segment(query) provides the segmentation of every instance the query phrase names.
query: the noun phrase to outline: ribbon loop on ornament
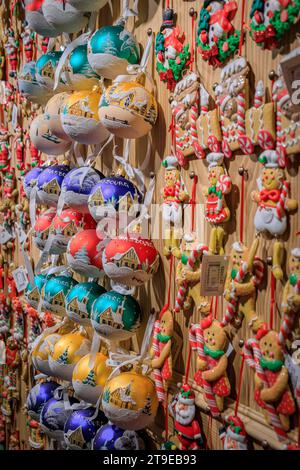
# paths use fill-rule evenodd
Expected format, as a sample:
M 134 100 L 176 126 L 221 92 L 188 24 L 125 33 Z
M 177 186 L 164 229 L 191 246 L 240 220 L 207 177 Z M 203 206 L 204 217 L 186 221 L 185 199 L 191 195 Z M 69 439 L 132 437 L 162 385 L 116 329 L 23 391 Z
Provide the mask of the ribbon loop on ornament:
M 35 274 L 40 274 L 42 266 L 47 260 L 53 243 L 55 238 L 55 236 L 52 232 L 52 234 L 50 234 L 47 240 L 44 248 L 42 252 L 39 260 L 36 266 L 35 272 L 37 273 Z
M 133 6 L 134 7 L 130 8 L 130 1 L 128 0 L 123 0 L 122 17 L 125 21 L 130 17 L 138 17 L 138 5 L 139 1 L 138 0 L 134 0 L 133 2 Z
M 99 335 L 98 335 L 96 331 L 94 331 L 91 349 L 90 352 L 90 357 L 89 361 L 88 366 L 91 370 L 93 369 L 95 364 L 96 356 L 99 351 L 101 343 L 101 339 Z
M 21 245 L 21 249 L 25 265 L 26 270 L 28 274 L 29 279 L 29 283 L 32 289 L 34 286 L 34 274 L 31 262 L 28 255 L 25 245 L 28 239 L 33 231 L 33 227 L 31 227 L 31 228 L 28 232 L 25 239 Z
M 138 188 L 142 195 L 144 195 L 145 187 L 145 179 L 143 173 L 138 169 L 133 167 L 129 162 L 129 156 L 131 143 L 131 139 L 125 139 L 124 144 L 124 148 L 123 157 L 120 156 L 116 154 L 116 152 L 117 146 L 114 147 L 113 151 L 113 155 L 114 159 L 118 161 L 121 164 L 129 178 L 135 178 L 139 187 L 140 188 Z

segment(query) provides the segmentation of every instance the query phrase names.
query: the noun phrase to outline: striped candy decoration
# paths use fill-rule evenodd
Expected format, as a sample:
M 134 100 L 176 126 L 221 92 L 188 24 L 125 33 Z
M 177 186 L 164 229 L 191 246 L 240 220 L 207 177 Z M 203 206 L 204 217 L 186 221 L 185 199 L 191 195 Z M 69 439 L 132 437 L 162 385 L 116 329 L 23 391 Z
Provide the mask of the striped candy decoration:
M 191 137 L 192 143 L 197 143 L 198 145 L 198 139 L 197 124 L 197 120 L 199 116 L 199 104 L 198 106 L 199 96 L 198 98 L 191 108 L 191 119 L 190 123 L 191 129 Z
M 242 135 L 246 134 L 245 133 L 245 114 L 246 104 L 245 95 L 244 93 L 240 93 L 237 98 L 237 113 L 238 117 L 237 119 L 238 133 Z
M 277 216 L 279 220 L 281 220 L 285 213 L 286 209 L 286 201 L 288 197 L 290 188 L 289 182 L 285 180 L 283 183 L 283 187 L 280 195 L 280 199 L 276 206 Z
M 161 370 L 159 369 L 154 369 L 154 380 L 156 388 L 157 395 L 159 402 L 165 402 L 166 398 L 166 391 L 164 385 L 164 383 Z M 153 334 L 153 339 L 152 348 L 154 352 L 155 358 L 159 357 L 159 346 L 158 335 L 160 331 L 160 322 L 161 321 L 157 320 L 154 325 Z
M 217 191 L 221 191 L 223 195 L 224 194 L 228 194 L 230 191 L 232 185 L 232 181 L 229 175 L 228 174 L 224 174 L 219 177 L 216 187 Z
M 265 388 L 269 386 L 266 378 L 265 373 L 260 363 L 262 355 L 259 345 L 256 339 L 252 338 L 247 341 L 244 346 L 244 353 L 246 362 L 250 368 L 254 370 L 262 382 Z M 264 402 L 266 407 L 266 409 L 275 432 L 277 436 L 278 440 L 282 442 L 287 440 L 287 436 L 283 428 L 274 406 L 273 404 Z

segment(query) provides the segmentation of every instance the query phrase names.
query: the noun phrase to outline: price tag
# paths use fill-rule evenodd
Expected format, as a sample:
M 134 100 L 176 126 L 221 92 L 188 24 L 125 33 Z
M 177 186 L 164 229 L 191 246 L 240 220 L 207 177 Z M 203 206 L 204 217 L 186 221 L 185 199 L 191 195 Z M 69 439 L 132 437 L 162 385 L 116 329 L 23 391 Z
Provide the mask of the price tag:
M 228 265 L 228 257 L 224 256 L 216 255 L 203 256 L 201 271 L 201 296 L 219 296 L 223 295 Z
M 24 291 L 28 284 L 28 279 L 27 272 L 23 266 L 20 266 L 20 267 L 13 271 L 12 273 L 18 293 Z
M 282 60 L 280 64 L 284 78 L 291 100 L 292 106 L 289 112 L 294 113 L 300 112 L 300 48 L 297 48 L 289 54 Z
M 13 234 L 6 229 L 2 226 L 0 226 L 0 244 L 4 244 L 13 239 Z

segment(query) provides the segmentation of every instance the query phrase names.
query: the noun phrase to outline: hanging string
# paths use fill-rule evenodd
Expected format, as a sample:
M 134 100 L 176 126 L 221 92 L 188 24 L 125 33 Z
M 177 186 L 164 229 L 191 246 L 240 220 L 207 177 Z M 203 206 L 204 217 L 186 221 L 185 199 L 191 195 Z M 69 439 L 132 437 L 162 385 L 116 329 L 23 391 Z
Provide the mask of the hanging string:
M 195 218 L 196 200 L 196 191 L 198 180 L 198 176 L 194 175 L 193 180 L 192 192 L 191 197 L 189 204 L 191 205 L 192 212 L 191 217 L 191 232 L 193 233 L 195 229 Z
M 273 329 L 274 316 L 275 304 L 276 283 L 276 279 L 272 271 L 271 272 L 271 295 L 270 314 L 270 329 Z
M 243 243 L 244 239 L 244 221 L 245 201 L 245 171 L 243 170 L 241 177 L 242 178 L 241 185 L 241 201 L 240 220 L 240 242 Z
M 166 0 L 166 9 L 169 9 L 170 7 L 170 0 Z
M 195 15 L 196 13 L 193 7 L 190 9 L 190 13 L 192 24 L 192 40 L 191 44 L 190 63 L 190 71 L 192 72 L 194 71 L 195 55 L 195 42 L 194 44 L 195 38 Z
M 245 33 L 244 29 L 245 25 L 245 0 L 242 0 L 242 1 L 241 26 L 240 38 L 239 47 L 239 54 L 241 57 L 243 46 Z
M 240 400 L 242 384 L 243 373 L 245 361 L 245 357 L 244 353 L 241 353 L 242 359 L 242 361 L 239 373 L 239 381 L 238 386 L 237 397 L 235 407 L 234 414 L 235 418 L 237 416 Z

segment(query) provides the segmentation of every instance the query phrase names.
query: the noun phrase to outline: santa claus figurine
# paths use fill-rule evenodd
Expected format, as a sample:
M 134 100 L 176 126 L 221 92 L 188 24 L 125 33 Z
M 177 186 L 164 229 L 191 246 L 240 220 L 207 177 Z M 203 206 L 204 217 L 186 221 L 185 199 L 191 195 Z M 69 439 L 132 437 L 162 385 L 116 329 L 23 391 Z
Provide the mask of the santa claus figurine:
M 180 443 L 180 450 L 186 451 L 191 450 L 199 450 L 203 445 L 203 441 L 200 426 L 195 416 L 196 409 L 195 404 L 195 395 L 191 387 L 187 384 L 183 384 L 180 389 L 180 391 L 170 405 L 170 411 L 174 418 L 174 429 Z
M 219 431 L 220 438 L 223 444 L 224 450 L 248 450 L 247 441 L 247 436 L 244 424 L 240 418 L 236 416 L 228 416 L 227 420 L 229 424 L 227 428 L 223 426 Z

